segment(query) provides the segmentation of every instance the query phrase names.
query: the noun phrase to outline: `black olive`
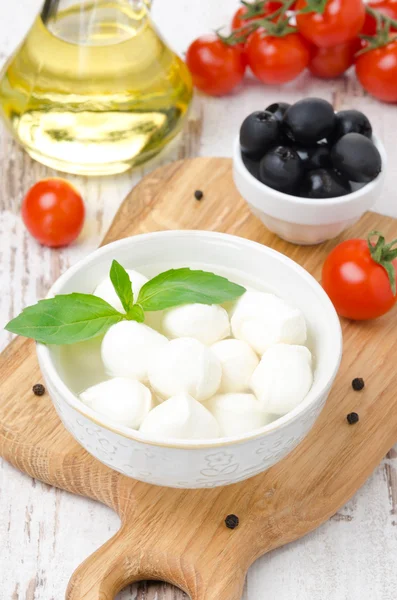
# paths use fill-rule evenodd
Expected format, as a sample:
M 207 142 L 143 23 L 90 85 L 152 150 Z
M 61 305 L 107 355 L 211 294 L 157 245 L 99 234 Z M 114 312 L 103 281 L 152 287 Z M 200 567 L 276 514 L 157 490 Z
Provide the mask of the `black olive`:
M 331 198 L 342 196 L 352 192 L 350 182 L 334 170 L 322 168 L 307 172 L 303 181 L 300 192 L 301 197 L 322 199 Z
M 357 110 L 346 110 L 340 111 L 336 114 L 336 124 L 332 142 L 335 142 L 348 133 L 358 133 L 370 139 L 372 138 L 372 127 L 368 118 L 361 112 Z
M 259 166 L 260 162 L 247 156 L 242 153 L 242 160 L 246 168 L 255 178 L 259 180 Z
M 316 98 L 309 98 L 298 101 L 294 104 L 286 111 L 283 121 L 283 128 L 289 138 L 298 143 L 304 145 L 313 145 L 323 139 L 327 139 L 333 133 L 335 125 L 336 117 L 332 105 L 328 102 L 322 99 Z
M 356 133 L 349 133 L 338 140 L 332 149 L 331 153 L 331 157 L 334 167 L 341 173 L 351 181 L 362 183 L 368 183 L 377 177 L 381 171 L 382 167 L 382 162 L 380 154 L 373 142 L 363 135 Z
M 271 113 L 281 122 L 287 109 L 292 105 L 284 102 L 278 102 L 280 103 L 275 103 L 268 106 L 265 110 L 266 112 L 270 112 Z
M 306 170 L 313 170 L 315 169 L 331 167 L 331 160 L 330 151 L 329 147 L 325 144 L 320 144 L 310 147 L 296 146 L 292 146 L 297 153 L 301 159 L 303 166 Z
M 304 173 L 302 163 L 297 153 L 291 148 L 284 146 L 277 146 L 270 151 L 262 158 L 259 168 L 259 173 L 260 181 L 272 188 L 285 193 L 294 195 L 299 188 L 299 185 Z
M 240 130 L 240 143 L 242 152 L 248 156 L 254 158 L 261 158 L 271 147 L 277 143 L 280 131 L 280 124 L 274 115 L 269 112 L 263 111 L 258 111 L 251 114 L 244 120 Z

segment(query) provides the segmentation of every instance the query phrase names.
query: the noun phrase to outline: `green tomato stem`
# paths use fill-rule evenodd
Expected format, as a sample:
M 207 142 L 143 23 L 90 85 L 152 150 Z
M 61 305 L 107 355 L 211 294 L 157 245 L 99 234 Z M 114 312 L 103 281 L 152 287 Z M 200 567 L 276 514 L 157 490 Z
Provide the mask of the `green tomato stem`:
M 397 257 L 397 248 L 392 247 L 397 245 L 397 239 L 394 240 L 387 244 L 386 244 L 384 236 L 379 231 L 372 231 L 368 234 L 367 241 L 369 250 L 371 257 L 374 261 L 385 269 L 388 276 L 393 295 L 396 295 L 396 271 L 393 262 Z M 371 240 L 375 235 L 378 239 L 374 245 Z
M 267 33 L 278 37 L 282 37 L 291 33 L 295 33 L 297 29 L 289 26 L 289 18 L 285 16 L 296 0 L 283 0 L 282 6 L 271 14 L 262 19 L 258 19 L 253 22 L 247 22 L 247 24 L 235 30 L 228 36 L 222 36 L 219 29 L 216 33 L 221 41 L 227 45 L 233 46 L 241 43 L 245 43 L 250 35 L 259 28 L 263 28 Z M 247 21 L 253 17 L 255 17 L 263 11 L 268 0 L 263 0 L 260 2 L 251 3 L 245 2 L 241 3 L 248 8 L 247 13 L 241 17 L 241 21 Z
M 366 6 L 366 12 L 376 20 L 376 34 L 371 36 L 365 35 L 359 36 L 367 42 L 367 46 L 355 54 L 359 56 L 373 50 L 383 47 L 392 42 L 397 40 L 397 36 L 391 35 L 391 27 L 397 29 L 397 20 L 391 18 L 377 10 L 369 6 Z
M 397 29 L 397 20 L 393 19 L 390 17 L 381 13 L 381 12 L 367 5 L 366 6 L 366 12 L 372 16 L 376 21 L 378 27 L 382 22 L 388 22 L 393 27 Z
M 325 11 L 327 4 L 328 0 L 307 0 L 307 6 L 300 11 L 301 14 L 305 14 L 315 12 L 313 13 L 323 14 Z

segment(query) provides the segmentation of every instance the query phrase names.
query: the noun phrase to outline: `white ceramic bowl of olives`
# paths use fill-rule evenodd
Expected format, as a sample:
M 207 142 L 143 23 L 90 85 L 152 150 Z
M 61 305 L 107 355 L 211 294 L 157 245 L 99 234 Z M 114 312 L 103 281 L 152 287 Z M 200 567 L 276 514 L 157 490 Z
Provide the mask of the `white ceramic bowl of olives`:
M 242 197 L 246 200 L 252 212 L 264 223 L 267 228 L 289 242 L 297 244 L 317 244 L 337 236 L 358 221 L 362 215 L 374 205 L 382 189 L 386 167 L 386 154 L 383 144 L 373 133 L 371 123 L 364 114 L 356 110 L 348 110 L 335 113 L 330 102 L 316 98 L 308 98 L 291 105 L 282 102 L 271 105 L 264 111 L 255 111 L 244 120 L 234 146 L 233 160 L 235 184 Z

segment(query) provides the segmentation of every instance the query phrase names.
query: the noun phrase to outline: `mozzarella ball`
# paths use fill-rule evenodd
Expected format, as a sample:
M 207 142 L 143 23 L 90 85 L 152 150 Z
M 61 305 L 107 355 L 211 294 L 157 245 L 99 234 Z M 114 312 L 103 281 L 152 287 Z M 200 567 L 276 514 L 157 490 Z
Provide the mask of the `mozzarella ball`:
M 271 347 L 265 352 L 259 365 L 254 372 L 251 381 L 251 388 L 259 400 L 264 411 L 278 415 L 284 415 L 292 410 L 302 402 L 308 393 L 313 383 L 312 358 L 310 351 L 304 346 L 281 344 Z
M 94 295 L 101 298 L 110 304 L 113 308 L 122 313 L 126 313 L 111 281 L 110 277 L 108 276 L 97 286 L 94 292 Z M 134 270 L 127 270 L 132 286 L 134 302 L 136 302 L 141 288 L 148 280 L 144 275 Z
M 306 340 L 306 325 L 304 317 L 300 310 L 292 307 L 274 294 L 248 291 L 238 301 L 231 319 L 232 332 L 235 338 L 245 341 L 261 356 L 272 345 L 279 343 L 290 344 L 304 344 Z
M 180 394 L 188 394 L 200 402 L 204 401 L 216 393 L 220 384 L 222 372 L 220 362 L 212 351 L 198 340 L 190 338 L 180 338 L 170 341 L 159 349 L 153 357 L 149 371 L 149 379 L 151 385 L 161 398 L 168 398 Z
M 120 425 L 126 426 L 137 430 L 146 416 L 152 408 L 152 396 L 150 390 L 140 382 L 127 378 L 117 377 L 90 387 L 80 394 L 80 398 L 86 405 L 90 407 L 98 413 L 110 419 Z
M 159 438 L 192 439 L 211 439 L 219 437 L 219 427 L 215 418 L 203 405 L 187 394 L 181 394 L 172 397 L 156 407 L 146 416 L 140 428 L 142 433 Z
M 162 335 L 144 324 L 133 321 L 127 321 L 125 320 L 111 326 L 104 336 L 101 347 L 101 353 L 106 373 L 111 376 L 120 377 L 130 377 L 145 382 L 148 377 L 148 368 L 155 353 L 161 348 L 168 344 L 168 340 Z
M 274 418 L 267 414 L 262 410 L 259 402 L 253 394 L 245 393 L 229 393 L 215 396 L 205 403 L 205 405 L 215 418 L 220 428 L 220 433 L 222 437 L 230 437 L 251 432 L 260 428 L 271 422 Z
M 173 339 L 183 337 L 187 337 L 196 339 L 206 345 L 210 345 L 229 336 L 230 334 L 230 325 L 228 313 L 225 309 L 217 305 L 208 305 L 196 303 L 194 304 L 188 304 L 169 309 L 164 314 L 162 324 L 162 332 L 169 338 Z
M 254 370 L 259 365 L 259 360 L 256 354 L 246 342 L 234 339 L 229 339 L 217 342 L 211 348 L 214 353 L 218 358 L 222 367 L 222 376 L 219 393 L 240 392 L 245 392 L 249 390 L 250 380 Z

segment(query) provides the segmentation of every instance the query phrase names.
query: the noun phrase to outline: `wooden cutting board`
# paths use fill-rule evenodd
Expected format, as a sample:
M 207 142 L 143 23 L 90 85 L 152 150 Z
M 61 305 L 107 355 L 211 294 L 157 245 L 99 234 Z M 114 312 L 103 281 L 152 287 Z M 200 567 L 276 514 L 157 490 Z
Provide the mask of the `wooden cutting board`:
M 185 490 L 161 488 L 134 481 L 107 468 L 82 449 L 62 426 L 48 396 L 36 397 L 31 392 L 32 385 L 41 380 L 33 342 L 18 338 L 6 349 L 0 360 L 0 454 L 20 470 L 51 485 L 98 500 L 113 508 L 121 517 L 121 527 L 118 533 L 79 567 L 70 581 L 66 595 L 67 600 L 113 600 L 118 591 L 130 583 L 144 579 L 164 580 L 181 588 L 194 600 L 237 600 L 241 598 L 246 572 L 253 561 L 264 553 L 301 537 L 328 519 L 354 494 L 397 440 L 397 374 L 394 357 L 397 351 L 396 315 L 395 311 L 374 322 L 361 323 L 343 322 L 344 354 L 341 368 L 327 404 L 316 426 L 302 444 L 286 459 L 265 473 L 237 485 L 209 490 Z M 167 229 L 211 229 L 239 235 L 268 245 L 292 257 L 319 279 L 323 260 L 336 241 L 314 247 L 298 247 L 279 240 L 251 215 L 233 185 L 230 159 L 202 158 L 170 164 L 147 176 L 128 196 L 117 215 L 104 243 L 138 233 Z M 381 230 L 389 238 L 397 238 L 397 221 L 368 212 L 346 236 L 363 236 L 371 229 Z M 235 530 L 226 529 L 223 519 L 232 512 L 240 518 L 240 526 Z M 365 377 L 365 391 L 354 393 L 350 384 L 354 377 Z M 351 411 L 359 412 L 360 422 L 353 426 L 347 425 L 346 416 Z M 199 202 L 194 199 L 195 189 L 202 189 L 205 197 Z

